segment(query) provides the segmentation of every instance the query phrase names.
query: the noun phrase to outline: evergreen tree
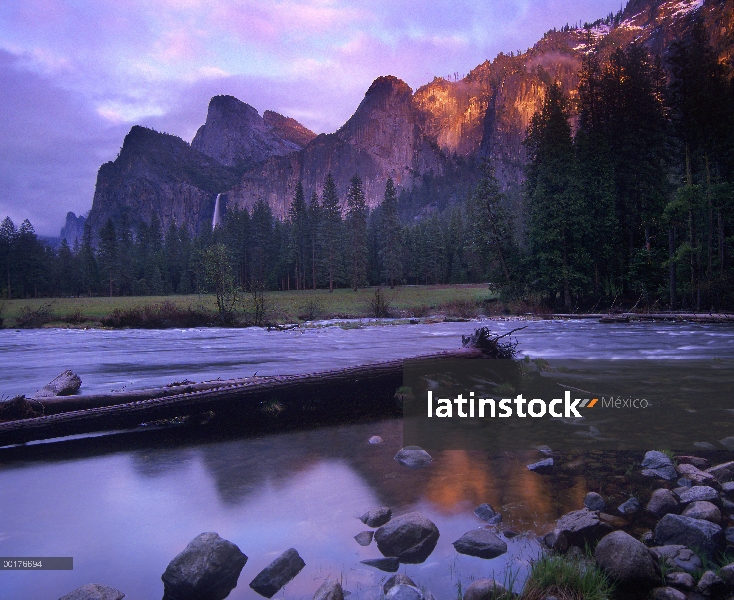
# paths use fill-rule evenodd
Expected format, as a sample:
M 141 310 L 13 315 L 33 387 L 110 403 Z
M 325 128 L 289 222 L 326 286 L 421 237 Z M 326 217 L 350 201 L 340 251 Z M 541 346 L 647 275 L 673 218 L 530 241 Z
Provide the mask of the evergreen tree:
M 529 215 L 528 235 L 533 279 L 530 286 L 553 301 L 559 295 L 566 309 L 571 309 L 573 296 L 579 296 L 586 290 L 589 279 L 590 259 L 585 247 L 591 229 L 587 211 L 578 184 L 576 160 L 566 106 L 566 100 L 558 84 L 553 83 L 547 91 L 542 109 L 532 119 L 525 142 L 529 160 L 525 191 Z
M 319 232 L 325 271 L 329 286 L 329 291 L 333 293 L 335 276 L 337 275 L 342 228 L 342 218 L 335 183 L 330 172 L 326 179 L 322 195 L 320 227 Z
M 3 270 L 4 296 L 9 299 L 13 297 L 12 294 L 13 287 L 11 277 L 11 270 L 15 263 L 15 240 L 17 235 L 17 231 L 15 225 L 10 217 L 6 217 L 0 225 L 0 264 Z
M 346 223 L 349 246 L 349 257 L 352 289 L 355 291 L 366 284 L 367 266 L 367 223 L 368 211 L 361 179 L 356 174 L 351 180 L 346 203 Z
M 472 224 L 472 243 L 477 252 L 483 259 L 485 264 L 486 276 L 493 281 L 502 281 L 505 285 L 509 284 L 512 278 L 510 270 L 515 252 L 513 247 L 512 230 L 510 220 L 503 205 L 504 199 L 499 183 L 494 174 L 494 169 L 489 161 L 485 161 L 482 166 L 483 177 L 478 183 L 470 200 L 470 216 Z
M 308 208 L 309 237 L 310 259 L 311 283 L 313 291 L 317 289 L 317 273 L 318 257 L 317 253 L 319 249 L 319 235 L 322 218 L 322 212 L 317 193 L 313 191 Z
M 393 289 L 396 281 L 400 281 L 402 273 L 402 250 L 401 245 L 402 229 L 398 214 L 398 207 L 397 194 L 393 180 L 389 176 L 386 185 L 383 202 L 381 206 L 381 216 L 379 242 L 379 256 L 382 262 L 385 280 Z
M 118 271 L 118 245 L 117 234 L 112 220 L 110 217 L 104 226 L 100 231 L 100 236 L 98 256 L 98 262 L 102 275 L 109 285 L 109 296 L 113 297 L 113 283 L 117 279 Z
M 293 265 L 295 272 L 295 283 L 296 289 L 305 289 L 306 284 L 307 257 L 309 232 L 308 215 L 308 208 L 306 204 L 302 183 L 298 181 L 293 201 L 289 210 L 289 221 L 290 225 L 288 247 L 289 262 Z
M 613 161 L 607 138 L 607 127 L 604 116 L 605 112 L 601 69 L 596 52 L 591 52 L 583 61 L 579 87 L 579 111 L 578 130 L 574 140 L 578 164 L 579 183 L 584 203 L 588 208 L 593 230 L 589 246 L 593 264 L 594 297 L 615 298 L 622 290 L 626 265 L 621 262 L 615 249 L 619 244 L 618 218 L 615 205 L 615 185 Z
M 86 220 L 84 229 L 80 251 L 81 279 L 81 287 L 91 296 L 96 288 L 98 279 L 98 270 L 97 263 L 92 242 L 92 235 L 90 222 Z
M 251 246 L 252 265 L 249 286 L 259 288 L 265 286 L 272 267 L 272 255 L 271 250 L 273 242 L 273 228 L 274 220 L 272 212 L 268 204 L 261 198 L 253 206 L 250 224 L 251 228 L 250 242 Z
M 69 245 L 67 240 L 63 237 L 58 255 L 58 292 L 65 296 L 74 296 L 78 295 L 77 278 L 77 267 L 74 255 Z

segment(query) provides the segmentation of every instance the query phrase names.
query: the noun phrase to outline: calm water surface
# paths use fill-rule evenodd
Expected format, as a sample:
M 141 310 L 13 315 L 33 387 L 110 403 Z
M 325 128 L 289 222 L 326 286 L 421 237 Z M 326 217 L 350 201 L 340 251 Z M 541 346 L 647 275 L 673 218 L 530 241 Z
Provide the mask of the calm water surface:
M 541 456 L 535 451 L 502 455 L 454 451 L 437 454 L 429 467 L 413 471 L 392 460 L 402 443 L 401 421 L 388 420 L 239 439 L 179 442 L 148 439 L 124 446 L 103 440 L 84 452 L 69 450 L 74 444 L 51 444 L 43 454 L 0 454 L 0 556 L 74 556 L 75 569 L 69 572 L 3 572 L 0 576 L 0 598 L 52 600 L 90 581 L 120 588 L 129 600 L 162 598 L 161 575 L 169 561 L 197 534 L 212 530 L 237 544 L 249 559 L 230 599 L 261 598 L 247 586 L 258 572 L 287 548 L 296 547 L 307 565 L 275 598 L 309 599 L 326 576 L 341 578 L 354 599 L 376 600 L 385 573 L 360 564 L 359 560 L 381 556 L 374 544 L 362 549 L 352 537 L 365 529 L 357 516 L 375 506 L 390 506 L 396 515 L 417 509 L 437 524 L 441 534 L 437 548 L 425 563 L 400 568 L 441 600 L 455 598 L 459 582 L 465 588 L 474 578 L 492 576 L 503 580 L 509 569 L 522 581 L 528 565 L 539 549 L 533 537 L 562 513 L 580 507 L 591 484 L 583 474 L 567 475 L 562 482 L 528 472 L 525 465 Z M 122 388 L 144 387 L 186 378 L 196 380 L 312 371 L 455 348 L 476 323 L 452 323 L 343 330 L 339 328 L 287 332 L 211 329 L 155 331 L 0 331 L 0 394 L 31 393 L 63 369 L 72 368 L 82 376 L 86 393 Z M 734 328 L 723 326 L 648 324 L 619 326 L 584 322 L 532 322 L 518 335 L 520 351 L 534 357 L 615 358 L 734 358 Z M 468 530 L 484 525 L 471 511 L 485 501 L 506 515 L 503 524 L 525 534 L 508 541 L 509 553 L 488 561 L 457 554 L 451 544 Z M 502 333 L 525 323 L 490 322 L 491 329 Z M 373 446 L 366 441 L 375 434 L 385 441 Z

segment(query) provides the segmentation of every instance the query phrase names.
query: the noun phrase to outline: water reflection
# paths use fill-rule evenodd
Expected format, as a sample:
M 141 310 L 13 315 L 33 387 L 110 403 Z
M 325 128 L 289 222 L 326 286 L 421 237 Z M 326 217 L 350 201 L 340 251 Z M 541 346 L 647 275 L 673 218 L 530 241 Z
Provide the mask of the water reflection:
M 127 592 L 129 599 L 162 597 L 160 577 L 168 562 L 197 534 L 212 530 L 237 544 L 250 558 L 230 598 L 259 598 L 247 585 L 254 575 L 288 547 L 296 547 L 308 566 L 277 598 L 310 598 L 326 576 L 341 578 L 356 600 L 377 600 L 384 573 L 360 564 L 361 559 L 380 557 L 375 544 L 361 548 L 352 537 L 366 528 L 357 517 L 370 508 L 386 504 L 397 514 L 417 510 L 437 524 L 441 534 L 436 549 L 425 563 L 400 568 L 439 598 L 452 598 L 460 581 L 465 588 L 472 578 L 487 576 L 503 577 L 508 568 L 522 575 L 539 549 L 533 537 L 564 512 L 580 507 L 590 485 L 583 474 L 562 472 L 550 479 L 530 472 L 524 466 L 542 456 L 536 451 L 491 455 L 483 452 L 447 451 L 435 454 L 433 464 L 423 469 L 408 469 L 392 459 L 402 444 L 401 421 L 388 420 L 237 439 L 183 444 L 179 447 L 163 443 L 64 460 L 62 444 L 56 458 L 7 461 L 0 469 L 0 503 L 4 510 L 0 525 L 0 555 L 74 555 L 75 571 L 35 573 L 33 578 L 16 573 L 4 574 L 4 592 L 12 598 L 54 598 L 92 580 L 102 582 Z M 490 561 L 457 554 L 451 544 L 468 530 L 487 525 L 473 514 L 474 507 L 486 501 L 505 515 L 500 529 L 509 527 L 526 534 L 508 541 L 509 553 Z M 383 438 L 382 444 L 367 443 L 374 434 Z

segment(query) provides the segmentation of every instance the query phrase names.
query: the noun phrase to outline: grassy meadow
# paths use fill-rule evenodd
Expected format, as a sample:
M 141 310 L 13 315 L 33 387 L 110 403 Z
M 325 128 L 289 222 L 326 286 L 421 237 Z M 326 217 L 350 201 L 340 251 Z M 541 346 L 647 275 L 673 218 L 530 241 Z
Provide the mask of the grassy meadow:
M 366 288 L 355 291 L 348 289 L 338 289 L 331 293 L 327 290 L 273 291 L 263 293 L 265 323 L 271 324 L 335 318 L 379 317 L 419 317 L 442 316 L 458 318 L 468 318 L 481 314 L 489 314 L 497 311 L 496 295 L 484 284 L 470 285 L 403 286 L 393 289 L 379 288 L 380 302 L 377 298 L 377 288 Z M 110 316 L 138 312 L 160 311 L 161 306 L 169 313 L 185 312 L 198 314 L 201 319 L 208 315 L 217 316 L 216 296 L 207 294 L 172 296 L 54 298 L 0 300 L 0 317 L 6 327 L 110 326 Z M 252 296 L 242 293 L 237 304 L 237 313 L 246 317 L 254 302 Z

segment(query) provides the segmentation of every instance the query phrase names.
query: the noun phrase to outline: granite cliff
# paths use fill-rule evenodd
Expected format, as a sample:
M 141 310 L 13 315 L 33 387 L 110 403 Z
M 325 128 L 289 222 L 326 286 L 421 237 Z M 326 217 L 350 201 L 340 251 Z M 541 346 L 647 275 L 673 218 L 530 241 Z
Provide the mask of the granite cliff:
M 285 218 L 298 180 L 302 181 L 307 195 L 320 191 L 327 173 L 332 173 L 342 199 L 355 172 L 362 177 L 369 206 L 379 205 L 388 175 L 400 189 L 408 190 L 429 173 L 434 177 L 457 172 L 452 166 L 486 156 L 493 160 L 501 183 L 516 197 L 522 179 L 525 154 L 522 142 L 531 116 L 541 107 L 548 84 L 557 80 L 573 102 L 577 96 L 578 74 L 584 56 L 595 49 L 603 56 L 638 39 L 650 52 L 663 58 L 671 42 L 688 34 L 694 18 L 701 18 L 722 61 L 730 64 L 734 51 L 734 3 L 730 0 L 631 0 L 621 14 L 583 27 L 550 31 L 527 52 L 501 55 L 476 67 L 463 79 L 454 81 L 438 78 L 414 91 L 405 83 L 392 75 L 375 79 L 353 116 L 335 133 L 316 135 L 294 120 L 266 110 L 262 118 L 254 108 L 230 96 L 216 96 L 211 100 L 207 118 L 190 145 L 180 139 L 135 126 L 130 132 L 117 159 L 100 167 L 90 220 L 94 232 L 123 211 L 147 221 L 156 213 L 165 228 L 173 223 L 186 226 L 193 232 L 211 220 L 216 194 L 222 193 L 228 207 L 250 208 L 259 198 L 266 200 L 277 216 Z

